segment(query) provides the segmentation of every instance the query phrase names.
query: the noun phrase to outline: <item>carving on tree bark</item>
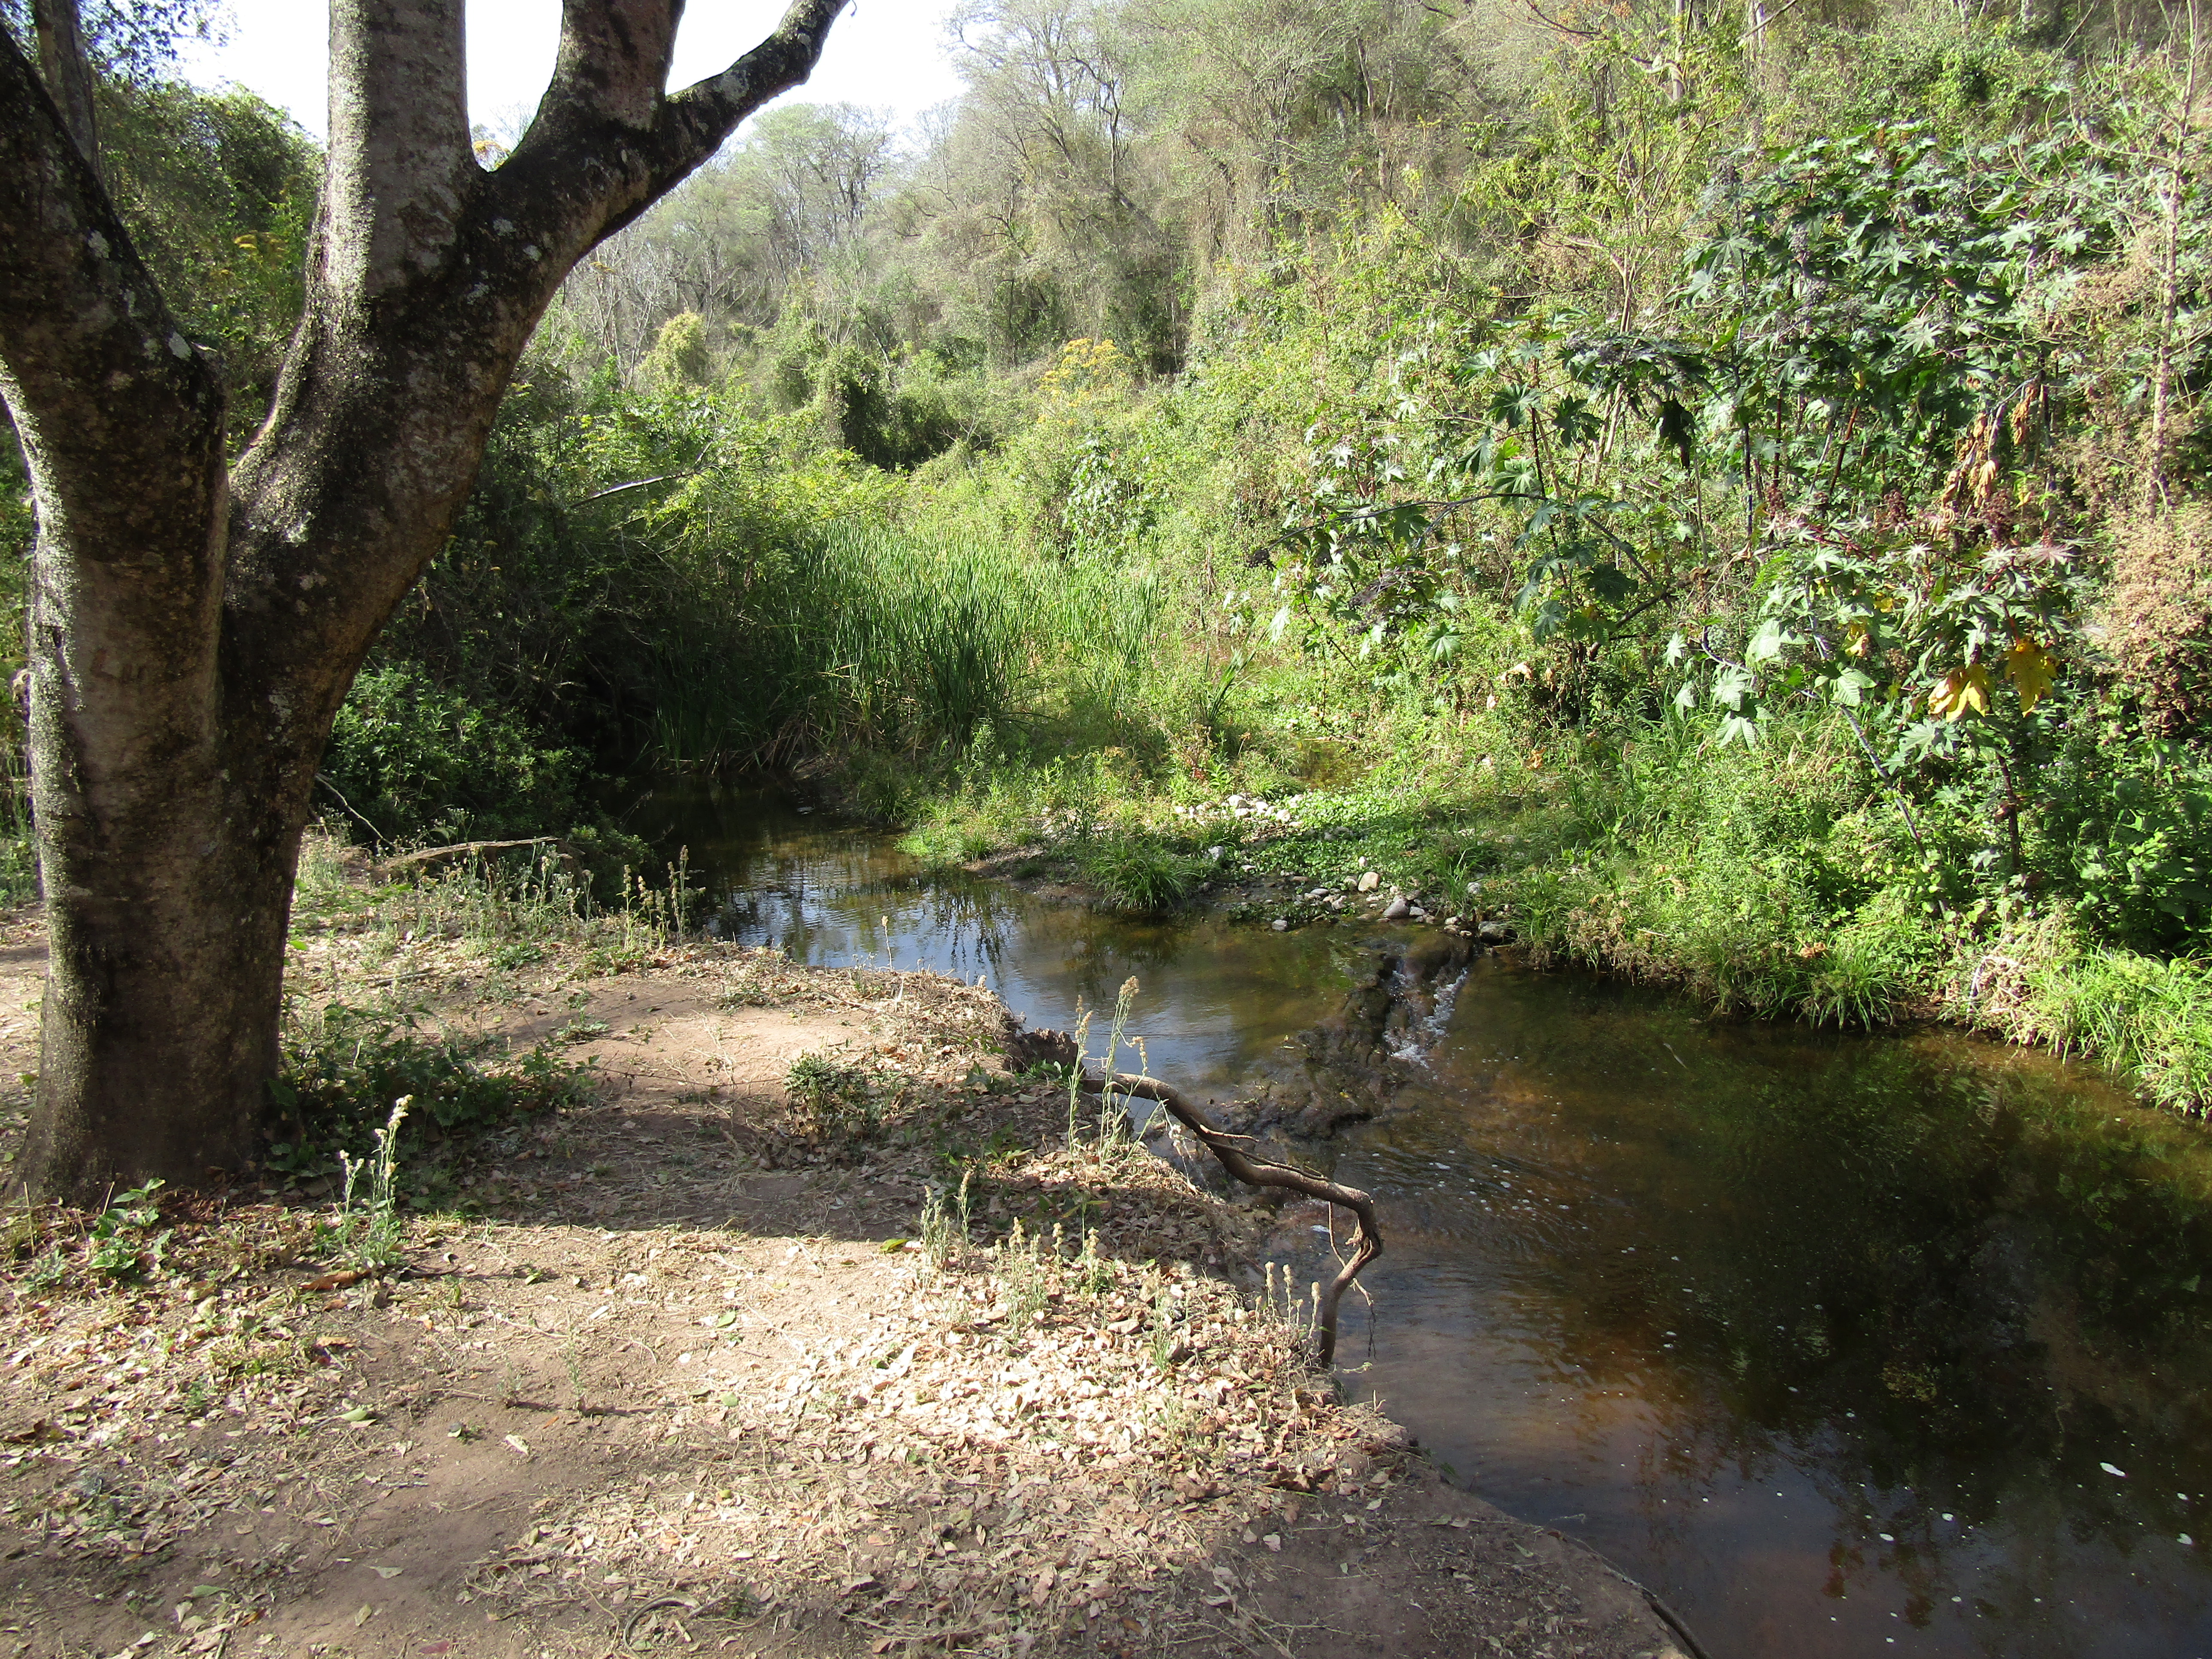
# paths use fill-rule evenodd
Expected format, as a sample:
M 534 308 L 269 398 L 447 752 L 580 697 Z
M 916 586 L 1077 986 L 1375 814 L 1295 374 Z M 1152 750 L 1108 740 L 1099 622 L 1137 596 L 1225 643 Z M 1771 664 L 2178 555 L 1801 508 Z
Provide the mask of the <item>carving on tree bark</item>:
M 192 1181 L 251 1161 L 273 1071 L 289 892 L 315 770 L 338 708 L 374 636 L 442 544 L 474 481 L 495 411 L 528 338 L 572 264 L 706 161 L 747 113 L 808 77 L 844 0 L 794 0 L 774 33 L 720 74 L 673 94 L 665 91 L 681 0 L 566 0 L 556 70 L 528 131 L 495 171 L 478 165 L 466 129 L 462 0 L 331 0 L 331 139 L 321 209 L 307 255 L 307 299 L 267 419 L 245 454 L 225 470 L 222 382 L 175 325 L 64 117 L 11 33 L 0 27 L 0 384 L 23 444 L 40 512 L 32 611 L 31 726 L 33 799 L 52 943 L 37 1105 L 19 1177 L 41 1195 L 92 1197 L 109 1181 Z

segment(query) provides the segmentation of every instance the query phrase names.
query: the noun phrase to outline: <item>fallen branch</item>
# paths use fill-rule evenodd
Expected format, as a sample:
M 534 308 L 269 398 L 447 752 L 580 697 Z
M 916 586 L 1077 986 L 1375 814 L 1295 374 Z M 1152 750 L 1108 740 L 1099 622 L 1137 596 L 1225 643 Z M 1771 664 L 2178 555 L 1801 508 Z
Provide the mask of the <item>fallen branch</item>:
M 1232 1177 L 1255 1187 L 1281 1188 L 1350 1210 L 1359 1222 L 1356 1248 L 1322 1295 L 1316 1321 L 1317 1359 L 1325 1367 L 1334 1361 L 1340 1300 L 1366 1266 L 1382 1253 L 1383 1246 L 1370 1194 L 1273 1160 L 1254 1158 L 1239 1142 L 1249 1144 L 1249 1138 L 1229 1133 L 1206 1123 L 1189 1099 L 1171 1085 L 1148 1076 L 1115 1073 L 1110 1079 L 1085 1074 L 1080 1080 L 1084 1091 L 1102 1096 L 1109 1085 L 1130 1097 L 1153 1100 L 1200 1140 Z
M 377 868 L 386 874 L 410 866 L 424 866 L 441 860 L 550 845 L 556 847 L 564 862 L 574 863 L 576 855 L 569 842 L 557 836 L 542 836 L 514 840 L 477 841 L 418 850 L 381 860 Z

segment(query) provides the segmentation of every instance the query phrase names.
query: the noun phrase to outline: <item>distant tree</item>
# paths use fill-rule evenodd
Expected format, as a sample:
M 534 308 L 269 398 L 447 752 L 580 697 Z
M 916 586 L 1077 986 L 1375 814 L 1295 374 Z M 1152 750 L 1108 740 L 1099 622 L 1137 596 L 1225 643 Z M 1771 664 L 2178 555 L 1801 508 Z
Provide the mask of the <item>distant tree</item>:
M 710 157 L 744 118 L 810 74 L 843 0 L 795 0 L 773 34 L 723 72 L 672 95 L 666 88 L 681 0 L 566 0 L 554 79 L 514 150 L 487 169 L 472 146 L 465 102 L 463 0 L 331 0 L 330 143 L 295 328 L 265 422 L 235 464 L 228 459 L 223 378 L 185 331 L 101 180 L 88 109 L 94 46 L 73 0 L 37 0 L 30 42 L 20 15 L 0 31 L 0 384 L 23 449 L 39 511 L 30 635 L 33 791 L 51 947 L 36 1107 L 18 1176 L 37 1194 L 95 1196 L 106 1182 L 191 1181 L 252 1159 L 275 1067 L 289 898 L 314 776 L 337 709 L 374 637 L 439 549 L 474 482 L 496 410 L 531 333 L 570 268 Z M 175 11 L 112 6 L 121 19 Z
M 695 312 L 683 312 L 670 319 L 660 329 L 654 345 L 641 366 L 641 374 L 651 382 L 663 386 L 703 386 L 708 379 L 713 367 L 702 319 Z

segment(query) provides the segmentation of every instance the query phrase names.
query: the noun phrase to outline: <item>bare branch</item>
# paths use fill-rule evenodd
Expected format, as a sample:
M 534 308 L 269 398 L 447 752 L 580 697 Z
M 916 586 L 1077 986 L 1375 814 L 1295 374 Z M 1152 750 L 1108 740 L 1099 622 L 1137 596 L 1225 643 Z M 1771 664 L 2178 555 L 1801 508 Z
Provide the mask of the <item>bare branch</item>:
M 1231 1134 L 1206 1122 L 1192 1102 L 1171 1085 L 1149 1076 L 1115 1073 L 1109 1085 L 1131 1097 L 1154 1100 L 1202 1143 L 1231 1176 L 1251 1186 L 1288 1190 L 1351 1210 L 1359 1224 L 1354 1253 L 1323 1292 L 1316 1320 L 1316 1359 L 1325 1367 L 1334 1361 L 1340 1299 L 1368 1264 L 1382 1254 L 1383 1245 L 1370 1194 L 1283 1164 L 1255 1157 L 1241 1144 L 1249 1138 Z M 1085 1093 L 1103 1094 L 1110 1079 L 1085 1074 L 1079 1082 Z

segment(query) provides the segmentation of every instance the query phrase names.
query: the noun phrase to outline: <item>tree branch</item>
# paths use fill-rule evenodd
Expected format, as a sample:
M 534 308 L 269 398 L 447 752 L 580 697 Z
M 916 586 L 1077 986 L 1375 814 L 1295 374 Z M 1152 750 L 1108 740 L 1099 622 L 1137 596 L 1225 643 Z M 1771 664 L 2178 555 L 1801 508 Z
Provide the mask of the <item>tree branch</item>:
M 680 5 L 674 0 L 563 0 L 562 27 L 555 74 L 533 120 L 565 131 L 607 120 L 640 131 L 650 127 L 659 107 L 672 63 Z
M 180 436 L 220 431 L 223 396 L 218 380 L 178 329 L 100 184 L 69 131 L 61 112 L 7 30 L 0 29 L 0 360 L 5 366 L 1 384 L 32 466 L 43 515 L 68 515 L 77 532 L 95 531 L 87 556 L 99 557 L 98 523 L 134 514 L 144 495 L 176 474 Z
M 766 102 L 810 78 L 836 17 L 843 10 L 848 0 L 793 0 L 774 33 L 725 70 L 668 98 L 660 130 L 666 138 L 659 160 L 659 190 L 665 191 L 711 156 L 741 121 Z
M 466 118 L 464 0 L 333 0 L 331 6 L 330 137 L 320 248 L 327 281 L 363 299 L 373 299 L 438 268 L 453 242 L 468 189 L 477 173 Z
M 574 263 L 709 156 L 738 120 L 810 73 L 842 0 L 796 0 L 776 32 L 722 74 L 672 99 L 662 96 L 677 0 L 566 0 L 560 71 L 530 129 L 495 171 L 479 167 L 467 137 L 460 0 L 334 0 L 331 159 L 301 322 L 288 351 L 269 420 L 234 471 L 233 556 L 225 622 L 225 693 L 240 711 L 265 708 L 318 744 L 368 642 L 441 544 L 475 480 L 486 434 L 528 337 Z M 331 465 L 344 452 L 386 457 L 371 470 Z
M 765 103 L 809 78 L 844 0 L 793 0 L 775 32 L 722 72 L 673 94 L 664 94 L 678 9 L 672 0 L 565 0 L 562 41 L 555 81 L 499 176 L 510 182 L 509 210 L 522 216 L 550 188 L 574 179 L 580 159 L 605 179 L 605 214 L 572 258 L 623 227 L 714 155 L 740 122 Z
M 32 11 L 40 62 L 47 88 L 60 113 L 64 127 L 96 178 L 101 174 L 90 67 L 83 38 L 77 0 L 33 0 Z
M 1085 1093 L 1103 1094 L 1109 1085 L 1132 1097 L 1153 1100 L 1199 1139 L 1233 1177 L 1251 1186 L 1284 1189 L 1351 1210 L 1359 1224 L 1355 1250 L 1323 1293 L 1316 1320 L 1316 1359 L 1325 1367 L 1334 1361 L 1340 1298 L 1368 1264 L 1382 1254 L 1383 1245 L 1370 1194 L 1278 1162 L 1253 1157 L 1238 1143 L 1249 1140 L 1209 1126 L 1189 1099 L 1170 1085 L 1149 1076 L 1115 1073 L 1110 1079 L 1085 1074 L 1079 1083 Z

